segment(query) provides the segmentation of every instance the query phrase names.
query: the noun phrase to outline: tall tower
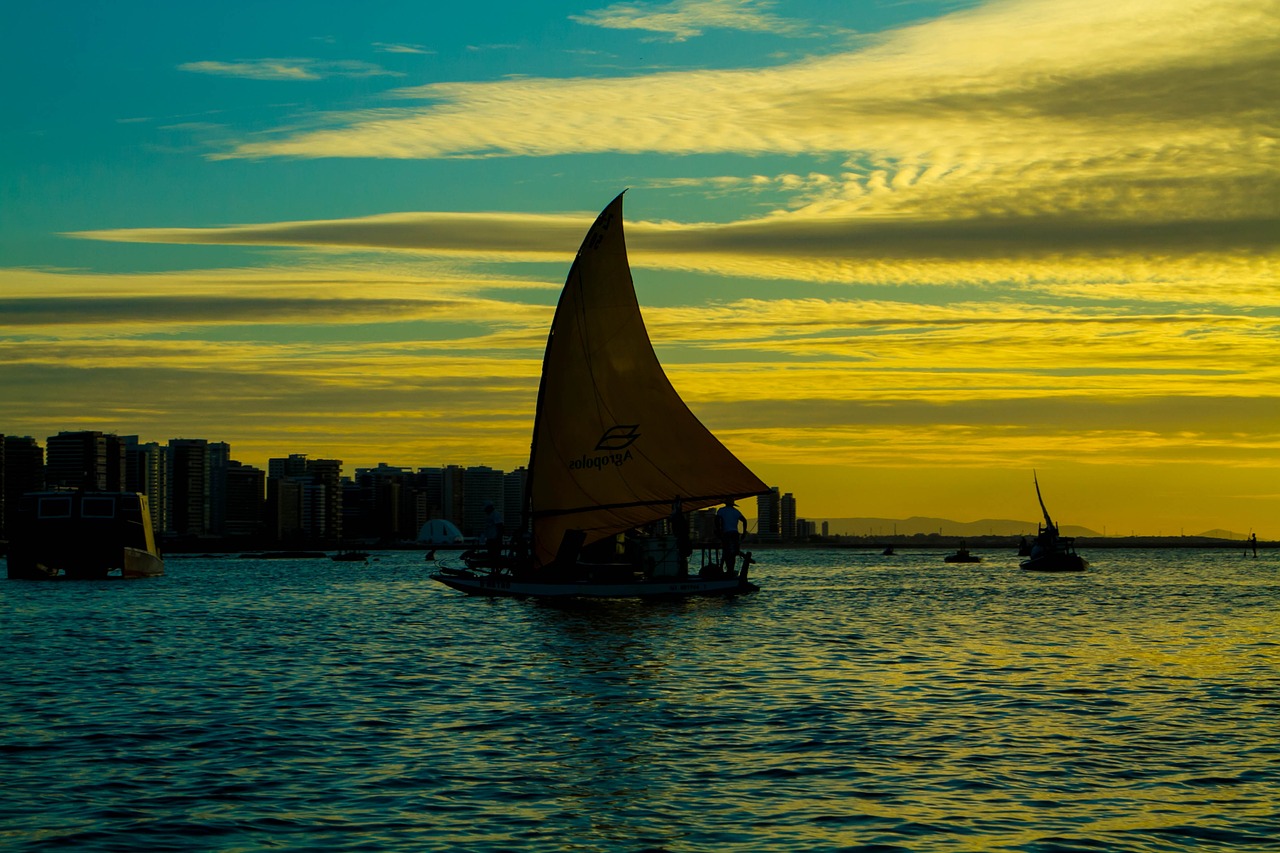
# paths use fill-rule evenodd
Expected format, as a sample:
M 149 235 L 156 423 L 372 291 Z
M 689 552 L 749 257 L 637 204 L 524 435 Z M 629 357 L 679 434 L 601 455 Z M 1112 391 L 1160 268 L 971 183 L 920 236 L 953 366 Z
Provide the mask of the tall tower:
M 781 537 L 781 520 L 779 488 L 775 486 L 766 494 L 757 496 L 757 535 L 760 541 L 767 542 L 777 542 Z
M 32 436 L 3 436 L 4 475 L 3 498 L 7 511 L 6 518 L 18 507 L 23 493 L 38 491 L 45 488 L 44 467 L 44 450 Z M 6 521 L 2 528 L 6 538 L 10 532 Z
M 204 439 L 172 439 L 168 442 L 170 477 L 169 487 L 170 511 L 170 528 L 174 533 L 184 536 L 203 536 L 209 534 L 209 497 L 208 493 L 209 471 L 208 441 Z
M 478 536 L 482 534 L 486 525 L 484 505 L 490 502 L 501 512 L 505 513 L 504 492 L 504 472 L 485 466 L 474 466 L 466 468 L 463 475 L 464 492 L 462 532 L 469 536 Z
M 306 476 L 312 487 L 306 499 L 311 509 L 313 522 L 307 527 L 309 535 L 317 538 L 336 541 L 341 540 L 343 533 L 343 489 L 341 480 L 342 460 L 315 459 L 306 461 Z
M 781 496 L 779 503 L 780 511 L 780 533 L 783 541 L 791 541 L 797 539 L 797 510 L 796 501 L 792 493 L 786 493 Z
M 140 493 L 146 496 L 152 519 L 153 530 L 158 534 L 169 530 L 168 466 L 169 455 L 166 449 L 156 442 L 140 443 L 138 435 L 128 435 L 120 438 L 124 447 L 126 466 L 126 476 L 124 490 Z
M 228 491 L 227 481 L 230 464 L 230 445 L 225 442 L 209 442 L 208 447 L 208 467 L 209 531 L 212 535 L 221 536 L 226 534 Z

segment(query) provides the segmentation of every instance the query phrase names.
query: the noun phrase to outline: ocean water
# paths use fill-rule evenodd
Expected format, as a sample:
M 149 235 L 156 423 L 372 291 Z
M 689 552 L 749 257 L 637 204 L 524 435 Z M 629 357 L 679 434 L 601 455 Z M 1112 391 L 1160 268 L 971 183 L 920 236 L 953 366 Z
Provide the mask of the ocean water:
M 0 640 L 4 645 L 0 723 L 0 848 L 7 851 L 314 850 L 415 851 L 1170 851 L 1280 850 L 1280 554 L 1189 550 L 1091 550 L 1085 575 L 1021 573 L 1013 553 L 981 551 L 982 565 L 945 565 L 943 552 L 757 551 L 760 593 L 733 599 L 659 603 L 605 602 L 566 606 L 467 597 L 430 581 L 421 553 L 381 553 L 367 565 L 327 561 L 170 557 L 162 579 L 100 582 L 0 582 Z

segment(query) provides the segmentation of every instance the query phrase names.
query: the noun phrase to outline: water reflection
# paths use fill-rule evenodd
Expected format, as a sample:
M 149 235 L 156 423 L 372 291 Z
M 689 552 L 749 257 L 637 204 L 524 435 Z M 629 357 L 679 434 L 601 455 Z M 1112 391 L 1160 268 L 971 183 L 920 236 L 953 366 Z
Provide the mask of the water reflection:
M 1032 577 L 998 554 L 973 567 L 942 566 L 939 554 L 864 555 L 841 552 L 783 552 L 761 556 L 762 593 L 737 599 L 551 607 L 532 602 L 472 600 L 427 582 L 418 563 L 251 565 L 232 560 L 174 560 L 156 584 L 0 585 L 10 656 L 6 689 L 0 697 L 7 797 L 0 805 L 6 844 L 91 850 L 204 849 L 565 850 L 1030 849 L 1184 850 L 1261 844 L 1280 833 L 1272 804 L 1280 777 L 1280 651 L 1275 632 L 1280 560 L 1112 552 L 1090 556 L 1095 569 L 1078 578 Z

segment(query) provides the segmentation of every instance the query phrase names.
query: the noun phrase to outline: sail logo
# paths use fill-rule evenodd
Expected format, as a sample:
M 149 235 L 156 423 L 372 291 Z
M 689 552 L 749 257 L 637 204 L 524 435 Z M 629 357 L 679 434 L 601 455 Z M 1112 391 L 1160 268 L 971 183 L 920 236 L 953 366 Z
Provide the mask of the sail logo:
M 569 470 L 601 470 L 608 468 L 621 466 L 634 458 L 630 447 L 640 436 L 638 423 L 629 425 L 615 425 L 604 432 L 594 448 L 595 454 L 583 454 L 577 459 L 569 461 Z
M 599 451 L 614 451 L 626 449 L 640 437 L 638 430 L 638 424 L 630 425 L 616 425 L 606 430 L 594 448 Z

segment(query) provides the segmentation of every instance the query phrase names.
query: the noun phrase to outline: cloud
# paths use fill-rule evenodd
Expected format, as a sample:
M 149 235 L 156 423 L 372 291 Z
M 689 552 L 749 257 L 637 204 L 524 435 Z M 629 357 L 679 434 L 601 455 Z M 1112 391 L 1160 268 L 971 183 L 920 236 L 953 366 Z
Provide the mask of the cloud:
M 372 45 L 379 51 L 391 53 L 401 53 L 427 55 L 431 55 L 437 52 L 422 45 L 398 43 L 387 43 L 377 42 Z
M 266 59 L 229 62 L 219 61 L 202 61 L 185 63 L 178 66 L 179 70 L 210 75 L 272 81 L 311 81 L 334 77 L 404 76 L 399 72 L 389 71 L 373 64 L 352 60 L 329 61 L 301 58 L 288 59 Z
M 775 4 L 769 0 L 672 0 L 666 3 L 617 3 L 600 10 L 570 16 L 571 20 L 586 25 L 614 29 L 638 29 L 665 35 L 672 41 L 682 41 L 702 35 L 707 29 L 721 29 L 779 34 L 799 34 L 807 28 L 800 22 L 779 17 L 768 12 Z
M 1279 270 L 1280 227 L 1266 216 L 1165 222 L 1092 220 L 1083 216 L 974 216 L 956 219 L 823 214 L 810 210 L 724 224 L 628 221 L 626 225 L 632 268 L 678 270 L 744 279 L 772 279 L 829 283 L 923 285 L 1002 284 L 1094 299 L 1132 298 L 1260 306 L 1280 305 L 1280 293 L 1272 285 Z M 343 220 L 272 223 L 211 228 L 147 228 L 75 232 L 74 237 L 122 242 L 295 246 L 349 251 L 390 250 L 485 262 L 543 261 L 567 265 L 591 220 L 592 214 L 402 213 Z
M 930 155 L 946 169 L 964 167 L 979 154 L 1017 160 L 1047 143 L 1049 153 L 1085 161 L 1119 151 L 1164 149 L 1166 142 L 1248 138 L 1247 131 L 1274 118 L 1277 57 L 1270 36 L 1268 0 L 1179 0 L 1157 6 L 1090 1 L 1065 5 L 1049 0 L 1026 0 L 953 15 L 892 34 L 877 47 L 760 70 L 682 72 L 599 79 L 525 79 L 486 83 L 447 83 L 402 90 L 399 96 L 429 98 L 433 107 L 348 116 L 345 127 L 240 146 L 234 156 L 446 157 L 491 154 L 534 156 L 583 152 L 736 153 L 875 152 L 899 160 Z
M 613 78 L 517 79 L 483 83 L 444 83 L 399 90 L 396 97 L 429 100 L 427 105 L 346 115 L 334 127 L 245 143 L 220 156 L 437 158 L 608 153 L 841 155 L 845 163 L 778 186 L 791 203 L 756 221 L 649 231 L 633 226 L 635 255 L 641 264 L 657 256 L 674 263 L 683 244 L 688 268 L 728 270 L 736 261 L 776 277 L 885 275 L 884 267 L 910 259 L 1036 261 L 1052 257 L 1183 259 L 1204 251 L 1272 257 L 1280 229 L 1280 57 L 1272 35 L 1280 24 L 1272 0 L 1173 0 L 1164 4 L 1014 0 L 951 15 L 890 33 L 872 47 L 766 69 L 672 72 Z M 759 192 L 758 177 L 721 175 L 709 180 L 722 192 Z M 680 6 L 690 14 L 729 6 Z
M 169 228 L 123 229 L 77 232 L 70 235 L 78 238 L 124 242 L 244 245 L 316 246 L 361 249 L 399 249 L 480 257 L 505 256 L 512 259 L 563 258 L 575 248 L 593 219 L 590 214 L 566 215 L 454 213 L 408 213 L 379 215 L 354 219 L 290 222 L 211 228 Z
M 552 310 L 545 295 L 560 286 L 528 280 L 479 275 L 464 277 L 440 272 L 428 267 L 408 268 L 371 264 L 363 266 L 199 271 L 152 274 L 95 274 L 24 270 L 0 270 L 0 335 L 28 336 L 42 333 L 59 338 L 72 334 L 89 339 L 168 335 L 231 325 L 256 331 L 264 339 L 280 335 L 270 327 L 299 327 L 293 336 L 324 336 L 320 329 L 359 326 L 391 326 L 412 324 L 412 334 L 425 345 L 446 340 L 461 348 L 482 335 L 486 349 L 539 346 Z M 401 341 L 407 332 L 383 334 Z

